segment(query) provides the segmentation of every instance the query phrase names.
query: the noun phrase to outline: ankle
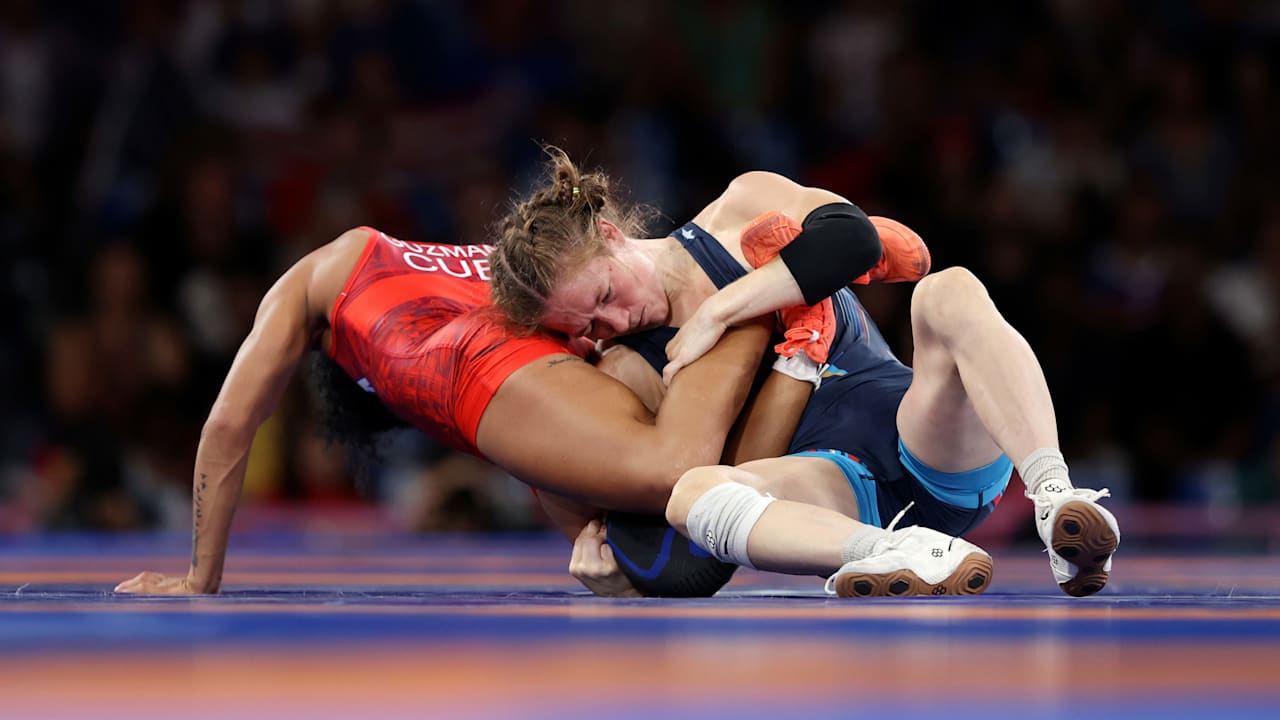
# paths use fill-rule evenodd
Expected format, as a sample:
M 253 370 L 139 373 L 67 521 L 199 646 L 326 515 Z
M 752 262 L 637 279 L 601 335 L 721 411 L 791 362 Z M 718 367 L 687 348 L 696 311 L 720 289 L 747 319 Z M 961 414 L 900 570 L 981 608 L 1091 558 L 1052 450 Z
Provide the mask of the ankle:
M 1018 470 L 1026 488 L 1026 493 L 1028 497 L 1044 492 L 1065 492 L 1073 489 L 1069 476 L 1069 471 L 1061 452 L 1058 448 L 1047 447 L 1038 449 L 1026 456 L 1018 466 Z
M 846 540 L 842 549 L 842 562 L 846 563 L 863 559 L 870 556 L 874 553 L 874 546 L 876 542 L 888 536 L 889 532 L 883 529 L 869 525 L 862 525 Z

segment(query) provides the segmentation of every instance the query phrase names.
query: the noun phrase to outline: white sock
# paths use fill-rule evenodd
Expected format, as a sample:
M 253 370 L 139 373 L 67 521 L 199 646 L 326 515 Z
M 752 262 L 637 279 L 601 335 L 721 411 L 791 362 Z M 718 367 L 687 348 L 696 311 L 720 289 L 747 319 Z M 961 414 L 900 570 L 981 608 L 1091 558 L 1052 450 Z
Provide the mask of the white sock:
M 1073 488 L 1070 480 L 1067 466 L 1059 448 L 1042 448 L 1036 450 L 1023 459 L 1018 468 L 1021 477 L 1026 487 L 1026 495 L 1030 497 L 1039 493 L 1049 480 L 1055 481 L 1054 484 L 1061 487 L 1054 492 L 1064 492 Z
M 872 554 L 875 542 L 888 536 L 889 532 L 883 529 L 869 525 L 862 525 L 845 541 L 842 551 L 842 561 L 846 563 L 868 557 Z

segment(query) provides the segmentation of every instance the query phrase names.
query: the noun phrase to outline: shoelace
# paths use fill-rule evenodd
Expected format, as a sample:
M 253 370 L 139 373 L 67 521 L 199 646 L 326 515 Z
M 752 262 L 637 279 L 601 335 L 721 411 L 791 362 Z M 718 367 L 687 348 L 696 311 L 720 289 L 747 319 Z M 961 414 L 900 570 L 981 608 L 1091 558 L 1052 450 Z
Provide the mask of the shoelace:
M 876 546 L 880 553 L 896 546 L 893 536 L 897 525 L 915 503 L 911 501 L 900 511 L 895 516 L 885 529 L 889 536 L 877 542 Z M 824 586 L 824 591 L 829 595 L 835 595 L 834 583 L 839 571 L 828 578 Z M 881 542 L 885 543 L 882 545 L 878 544 Z
M 915 501 L 911 501 L 900 511 L 895 516 L 886 528 L 886 531 L 890 533 L 894 532 L 897 524 L 914 505 Z

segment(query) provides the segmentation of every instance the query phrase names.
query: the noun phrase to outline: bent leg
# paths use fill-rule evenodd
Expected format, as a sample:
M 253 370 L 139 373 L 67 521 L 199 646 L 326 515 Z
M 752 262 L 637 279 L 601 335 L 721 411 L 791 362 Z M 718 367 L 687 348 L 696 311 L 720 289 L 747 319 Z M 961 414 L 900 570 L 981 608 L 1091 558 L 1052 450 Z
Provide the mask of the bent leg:
M 1038 360 L 1023 337 L 1002 317 L 979 280 L 963 268 L 950 268 L 922 279 L 913 293 L 911 315 L 915 350 L 913 364 L 914 378 L 900 406 L 897 419 L 900 436 L 905 446 L 921 461 L 942 472 L 964 472 L 993 462 L 1003 451 L 1018 467 L 1035 449 L 1058 447 L 1056 420 L 1049 391 Z
M 952 268 L 923 279 L 913 294 L 911 313 L 916 346 L 914 379 L 899 408 L 898 425 L 902 444 L 923 463 L 945 472 L 965 471 L 991 461 L 1002 451 L 1013 461 L 1035 506 L 1037 530 L 1048 551 L 1051 568 L 1059 585 L 1070 595 L 1090 595 L 1106 584 L 1120 536 L 1115 516 L 1095 502 L 1108 492 L 1073 488 L 1059 447 L 1055 414 L 1044 374 L 1028 343 L 999 314 L 982 284 L 968 270 Z
M 791 457 L 751 464 L 756 472 L 722 466 L 694 468 L 677 482 L 667 509 L 668 522 L 717 558 L 779 572 L 829 575 L 828 591 L 845 597 L 960 594 L 978 594 L 991 583 L 991 557 L 973 544 L 918 525 L 895 530 L 870 526 L 826 507 L 769 498 L 743 482 L 762 484 L 774 468 L 807 464 L 814 475 L 844 474 L 836 464 L 820 457 Z

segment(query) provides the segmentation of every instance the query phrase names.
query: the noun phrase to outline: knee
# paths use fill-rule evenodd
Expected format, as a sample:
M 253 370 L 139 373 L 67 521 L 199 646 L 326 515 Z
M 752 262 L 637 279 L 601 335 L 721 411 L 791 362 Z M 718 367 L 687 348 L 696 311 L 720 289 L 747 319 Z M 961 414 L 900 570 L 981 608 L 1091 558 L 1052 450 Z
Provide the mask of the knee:
M 927 275 L 918 282 L 913 294 L 913 305 L 920 305 L 928 309 L 951 307 L 955 302 L 987 296 L 985 286 L 972 272 L 963 267 L 955 266 Z
M 981 316 L 985 312 L 994 310 L 990 297 L 981 281 L 970 271 L 961 267 L 952 267 L 926 276 L 917 285 L 912 295 L 911 312 L 913 321 L 925 323 L 932 330 L 942 333 L 962 331 L 966 324 Z
M 665 512 L 667 522 L 679 532 L 687 536 L 687 522 L 690 510 L 700 497 L 712 488 L 730 480 L 726 474 L 727 468 L 720 466 L 706 466 L 694 468 L 684 473 L 677 481 L 670 493 Z

